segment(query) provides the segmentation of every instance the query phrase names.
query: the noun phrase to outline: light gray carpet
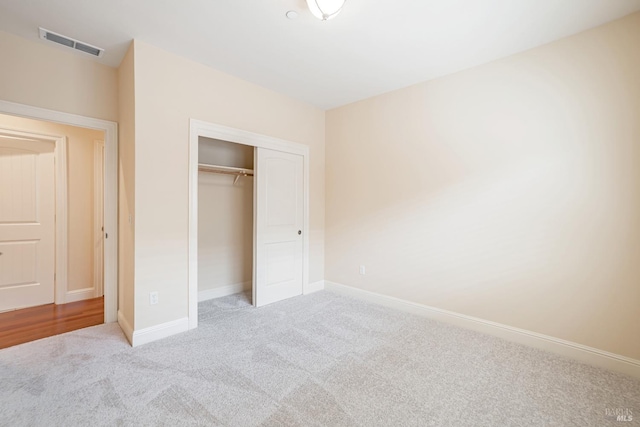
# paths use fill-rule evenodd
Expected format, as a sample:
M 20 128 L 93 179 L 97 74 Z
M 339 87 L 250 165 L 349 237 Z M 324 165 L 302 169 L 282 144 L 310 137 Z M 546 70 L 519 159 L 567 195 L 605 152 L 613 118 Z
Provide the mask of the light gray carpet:
M 201 303 L 199 329 L 136 348 L 128 346 L 117 324 L 102 325 L 0 351 L 0 426 L 155 426 L 209 425 L 236 426 L 581 426 L 637 425 L 640 414 L 640 381 L 488 336 L 325 292 L 321 292 L 254 309 L 242 294 Z M 633 410 L 634 422 L 624 424 L 606 416 L 606 409 L 625 408 Z

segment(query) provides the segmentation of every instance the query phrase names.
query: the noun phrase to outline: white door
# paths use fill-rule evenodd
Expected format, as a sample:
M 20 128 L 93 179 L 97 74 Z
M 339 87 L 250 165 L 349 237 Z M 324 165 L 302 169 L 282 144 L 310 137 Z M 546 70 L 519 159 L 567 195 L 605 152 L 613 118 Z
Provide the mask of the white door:
M 54 214 L 55 210 L 54 147 L 53 143 L 0 136 L 0 311 L 4 311 L 50 303 L 54 302 L 54 247 L 55 241 Z
M 303 156 L 261 148 L 257 148 L 255 172 L 256 182 L 254 188 L 256 192 L 256 237 L 255 258 L 254 305 L 261 306 L 302 294 L 303 286 L 303 238 L 302 234 L 304 217 L 303 187 Z

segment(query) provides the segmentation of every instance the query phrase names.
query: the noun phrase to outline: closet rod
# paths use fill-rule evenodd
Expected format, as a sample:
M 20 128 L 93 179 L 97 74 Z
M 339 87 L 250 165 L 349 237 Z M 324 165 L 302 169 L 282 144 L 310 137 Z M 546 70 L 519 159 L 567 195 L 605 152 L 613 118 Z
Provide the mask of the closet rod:
M 206 172 L 224 174 L 240 176 L 254 176 L 254 171 L 250 169 L 223 166 L 206 164 L 200 163 L 198 169 L 199 171 Z
M 249 171 L 243 172 L 237 171 L 239 172 L 222 171 L 199 168 L 199 171 L 204 172 L 210 173 L 223 174 L 241 176 L 254 176 L 253 172 Z

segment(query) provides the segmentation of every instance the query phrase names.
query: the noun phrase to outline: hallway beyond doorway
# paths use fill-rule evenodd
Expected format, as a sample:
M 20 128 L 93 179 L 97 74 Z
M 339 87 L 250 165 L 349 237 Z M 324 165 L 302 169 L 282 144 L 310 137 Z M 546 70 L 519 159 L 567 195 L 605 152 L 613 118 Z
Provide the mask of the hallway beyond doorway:
M 51 304 L 0 313 L 0 349 L 88 327 L 104 323 L 104 297 L 100 297 L 61 305 Z

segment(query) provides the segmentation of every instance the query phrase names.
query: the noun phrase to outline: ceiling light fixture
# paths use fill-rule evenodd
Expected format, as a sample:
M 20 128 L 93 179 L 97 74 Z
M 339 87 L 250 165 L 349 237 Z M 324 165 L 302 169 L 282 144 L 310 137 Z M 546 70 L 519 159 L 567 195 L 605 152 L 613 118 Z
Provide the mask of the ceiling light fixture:
M 337 15 L 342 9 L 344 5 L 346 0 L 307 0 L 308 7 L 313 15 L 317 18 L 323 21 L 329 20 Z

